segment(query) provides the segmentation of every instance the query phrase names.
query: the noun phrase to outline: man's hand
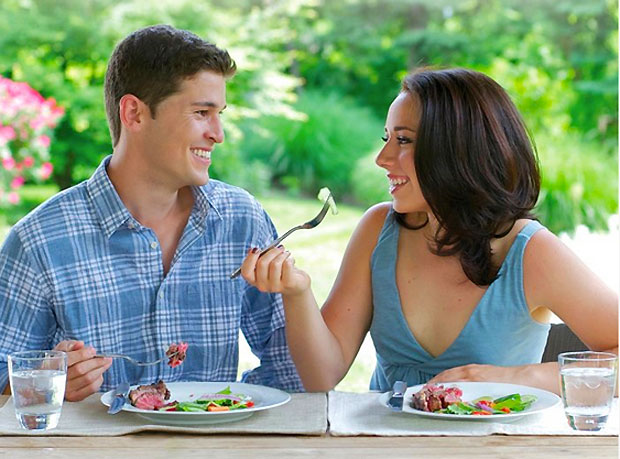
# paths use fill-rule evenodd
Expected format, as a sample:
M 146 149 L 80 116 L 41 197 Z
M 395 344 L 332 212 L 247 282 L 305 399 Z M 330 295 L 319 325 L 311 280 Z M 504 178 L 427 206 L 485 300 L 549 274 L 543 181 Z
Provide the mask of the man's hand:
M 113 360 L 110 358 L 93 358 L 96 353 L 95 349 L 91 347 L 85 347 L 84 342 L 70 340 L 68 341 L 62 341 L 55 346 L 54 350 L 63 351 L 67 353 L 67 364 L 68 366 L 65 396 L 66 401 L 79 401 L 98 391 L 103 382 L 103 374 L 111 365 Z

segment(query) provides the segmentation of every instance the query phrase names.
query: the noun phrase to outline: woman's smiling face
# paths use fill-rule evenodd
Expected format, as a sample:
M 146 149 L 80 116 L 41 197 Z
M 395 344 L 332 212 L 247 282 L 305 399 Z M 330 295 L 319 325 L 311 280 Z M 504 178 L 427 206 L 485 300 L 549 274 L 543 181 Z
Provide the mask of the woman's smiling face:
M 388 112 L 385 129 L 384 146 L 376 157 L 376 164 L 386 170 L 389 181 L 389 191 L 392 196 L 394 210 L 400 213 L 425 212 L 431 212 L 422 194 L 417 177 L 414 162 L 416 136 L 421 116 L 421 105 L 418 97 L 407 92 L 401 92 L 392 103 Z

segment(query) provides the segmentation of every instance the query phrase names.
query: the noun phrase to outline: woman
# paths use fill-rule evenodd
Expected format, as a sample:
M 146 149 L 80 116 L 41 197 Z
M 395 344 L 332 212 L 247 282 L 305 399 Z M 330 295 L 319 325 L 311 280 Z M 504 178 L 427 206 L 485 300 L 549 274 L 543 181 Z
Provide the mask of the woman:
M 250 251 L 242 267 L 243 278 L 263 291 L 283 293 L 290 350 L 307 391 L 331 390 L 347 372 L 369 330 L 377 351 L 377 365 L 369 388 L 386 392 L 397 379 L 412 385 L 429 382 L 468 381 L 509 382 L 538 387 L 559 393 L 558 363 L 539 363 L 546 343 L 551 315 L 555 312 L 591 349 L 618 352 L 618 296 L 593 274 L 561 241 L 535 220 L 531 211 L 537 201 L 540 180 L 535 153 L 520 115 L 502 87 L 481 73 L 463 69 L 423 70 L 405 77 L 400 95 L 392 102 L 387 117 L 383 147 L 375 162 L 387 171 L 393 202 L 375 205 L 366 212 L 349 242 L 337 279 L 325 304 L 319 312 L 312 294 L 309 275 L 295 267 L 291 255 L 281 247 L 260 257 Z

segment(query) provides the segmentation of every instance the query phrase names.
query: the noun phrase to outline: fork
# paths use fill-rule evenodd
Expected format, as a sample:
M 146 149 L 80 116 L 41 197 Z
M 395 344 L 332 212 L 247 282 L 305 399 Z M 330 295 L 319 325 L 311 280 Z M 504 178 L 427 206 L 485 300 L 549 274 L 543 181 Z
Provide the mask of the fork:
M 103 353 L 97 354 L 93 357 L 98 358 L 121 358 L 126 360 L 135 365 L 140 366 L 150 366 L 158 364 L 164 361 L 169 359 L 178 354 L 178 351 L 169 355 L 167 355 L 155 361 L 147 362 L 143 362 L 136 360 L 131 357 L 127 355 L 121 354 Z
M 321 223 L 330 207 L 330 198 L 332 198 L 332 194 L 330 192 L 321 211 L 311 220 L 301 225 L 295 226 L 279 237 L 266 247 L 259 253 L 259 257 L 263 256 L 267 252 L 275 247 L 292 233 L 300 229 L 311 229 L 317 226 Z M 230 278 L 233 279 L 237 278 L 241 272 L 241 267 L 240 267 L 230 274 Z

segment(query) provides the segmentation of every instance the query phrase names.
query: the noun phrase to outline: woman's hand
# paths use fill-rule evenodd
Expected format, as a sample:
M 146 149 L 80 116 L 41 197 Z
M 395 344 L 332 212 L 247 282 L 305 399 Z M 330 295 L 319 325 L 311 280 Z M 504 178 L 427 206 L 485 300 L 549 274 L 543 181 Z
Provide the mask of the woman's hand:
M 55 346 L 54 350 L 63 351 L 67 353 L 67 377 L 65 393 L 65 399 L 68 401 L 80 401 L 98 391 L 103 382 L 103 374 L 112 364 L 112 358 L 93 358 L 96 353 L 95 348 L 89 347 L 85 347 L 83 341 L 77 341 L 69 340 L 67 341 L 62 341 Z
M 528 386 L 535 387 L 555 393 L 560 395 L 560 387 L 559 368 L 557 362 L 546 362 L 548 363 L 533 364 L 517 366 L 501 366 L 477 364 L 472 364 L 451 368 L 440 373 L 427 382 L 432 384 L 440 383 L 466 381 L 477 382 L 499 382 L 517 384 Z
M 491 365 L 475 364 L 467 364 L 469 365 L 460 366 L 445 370 L 427 382 L 432 384 L 439 383 L 464 381 L 477 382 L 482 382 L 486 381 L 497 382 L 515 382 L 515 371 L 518 371 L 519 367 L 504 367 Z
M 255 248 L 250 250 L 243 263 L 241 269 L 241 275 L 247 282 L 256 287 L 263 292 L 276 292 L 291 296 L 298 295 L 310 289 L 311 280 L 307 273 L 294 267 L 294 260 L 289 251 L 285 251 L 283 245 L 267 251 L 264 255 L 259 257 L 260 250 Z

